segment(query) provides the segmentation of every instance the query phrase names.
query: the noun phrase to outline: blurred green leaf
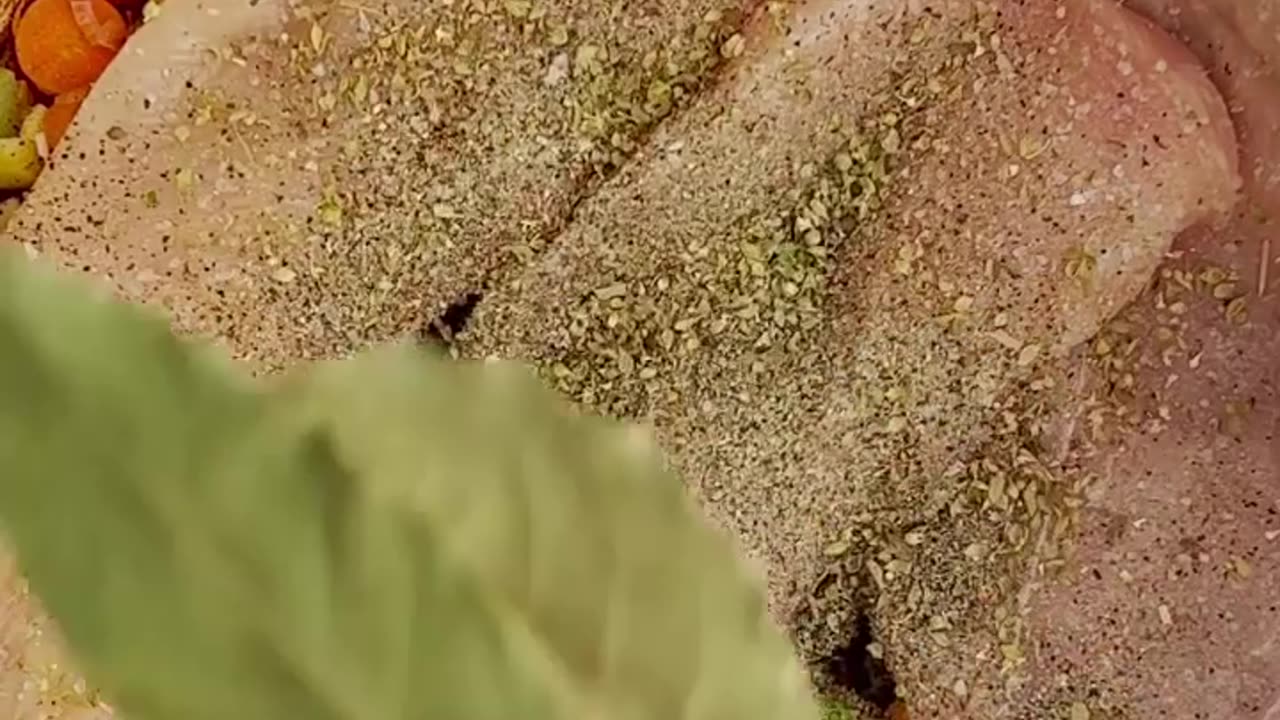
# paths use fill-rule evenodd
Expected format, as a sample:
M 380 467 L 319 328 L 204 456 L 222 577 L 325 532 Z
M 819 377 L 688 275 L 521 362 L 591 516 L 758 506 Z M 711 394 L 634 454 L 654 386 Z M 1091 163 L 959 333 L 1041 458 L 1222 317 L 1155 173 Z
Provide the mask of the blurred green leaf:
M 699 522 L 680 486 L 638 434 L 567 409 L 525 372 L 505 365 L 455 364 L 407 347 L 388 348 L 350 361 L 313 367 L 269 389 L 257 388 L 208 351 L 172 339 L 164 322 L 137 308 L 93 299 L 82 286 L 0 252 L 0 517 L 33 583 L 89 672 L 134 720 L 390 719 L 807 719 L 818 714 L 791 650 L 766 616 L 761 592 L 746 576 L 727 542 Z

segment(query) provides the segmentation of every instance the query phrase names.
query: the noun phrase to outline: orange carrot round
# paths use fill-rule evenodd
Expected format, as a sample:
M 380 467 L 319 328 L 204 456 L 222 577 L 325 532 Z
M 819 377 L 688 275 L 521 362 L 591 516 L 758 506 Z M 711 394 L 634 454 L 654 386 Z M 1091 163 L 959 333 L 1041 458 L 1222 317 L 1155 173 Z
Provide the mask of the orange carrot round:
M 99 77 L 127 39 L 128 29 L 122 16 L 107 0 L 34 0 L 15 25 L 14 36 L 19 65 L 28 78 L 43 92 L 54 96 L 88 86 Z
M 58 95 L 45 114 L 43 121 L 43 131 L 47 142 L 50 149 L 55 148 L 63 137 L 89 92 L 91 87 L 84 87 Z

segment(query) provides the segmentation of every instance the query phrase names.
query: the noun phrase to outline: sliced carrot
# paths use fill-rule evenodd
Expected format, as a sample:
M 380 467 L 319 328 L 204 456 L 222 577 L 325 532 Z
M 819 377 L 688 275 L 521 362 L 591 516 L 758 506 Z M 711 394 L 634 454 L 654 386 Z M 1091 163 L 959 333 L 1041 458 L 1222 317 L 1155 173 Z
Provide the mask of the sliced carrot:
M 121 48 L 128 36 L 128 30 L 124 22 L 112 22 L 120 16 L 111 3 L 100 0 L 69 0 L 75 20 L 88 40 L 99 47 L 106 48 L 114 52 Z
M 89 86 L 58 95 L 44 116 L 43 125 L 43 130 L 49 149 L 55 148 L 63 137 L 89 92 Z
M 107 0 L 34 0 L 15 25 L 15 44 L 20 67 L 32 82 L 46 94 L 56 95 L 87 86 L 99 77 L 123 45 L 129 31 L 122 16 Z

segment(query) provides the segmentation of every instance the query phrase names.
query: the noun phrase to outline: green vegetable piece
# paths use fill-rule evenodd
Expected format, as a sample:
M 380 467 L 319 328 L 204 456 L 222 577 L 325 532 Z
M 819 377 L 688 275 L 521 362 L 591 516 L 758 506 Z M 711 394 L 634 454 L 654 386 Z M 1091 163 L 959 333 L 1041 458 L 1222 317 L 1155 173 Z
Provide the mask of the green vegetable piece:
M 637 435 L 565 407 L 525 372 L 503 364 L 456 364 L 407 346 L 385 349 L 345 362 L 314 367 L 266 389 L 256 387 L 210 353 L 175 340 L 162 321 L 127 305 L 93 300 L 83 288 L 11 253 L 0 253 L 0 517 L 38 594 L 59 621 L 83 665 L 132 720 L 424 719 L 815 720 L 818 712 L 792 653 L 767 617 L 760 588 L 747 579 L 727 542 L 697 519 L 679 484 Z
M 30 188 L 36 181 L 43 169 L 43 162 L 39 155 L 37 139 L 40 134 L 46 109 L 42 106 L 37 106 L 29 110 L 21 124 L 18 137 L 0 138 L 0 190 L 24 190 Z
M 29 141 L 35 143 L 38 137 L 42 135 L 44 122 L 48 109 L 42 105 L 36 105 L 29 110 L 22 122 L 19 132 L 18 137 Z
M 32 104 L 32 99 L 29 87 L 24 81 L 20 80 L 12 70 L 0 68 L 0 138 L 10 138 L 18 136 L 22 123 Z
M 39 156 L 36 143 L 23 138 L 2 138 L 0 142 L 0 190 L 23 190 L 32 187 L 42 170 L 43 164 Z

